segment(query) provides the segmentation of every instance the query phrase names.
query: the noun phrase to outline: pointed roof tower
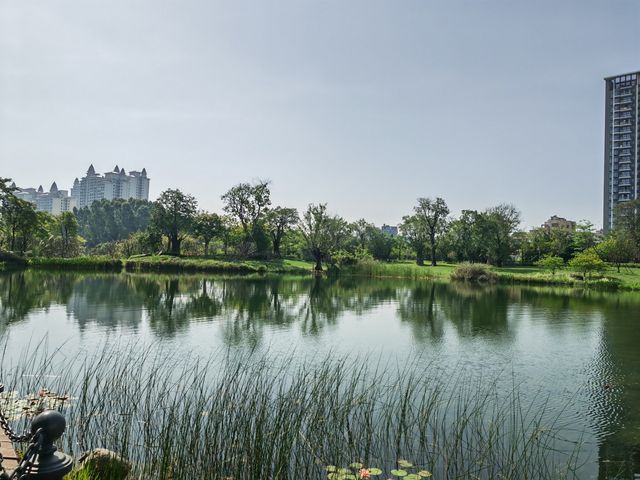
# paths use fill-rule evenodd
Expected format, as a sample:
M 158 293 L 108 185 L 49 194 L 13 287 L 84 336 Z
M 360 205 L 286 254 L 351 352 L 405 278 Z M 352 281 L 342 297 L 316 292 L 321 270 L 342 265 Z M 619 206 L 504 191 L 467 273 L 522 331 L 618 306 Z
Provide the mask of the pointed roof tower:
M 42 185 L 40 185 L 37 191 L 39 193 L 43 193 L 44 191 Z
M 113 171 L 116 173 L 119 173 L 119 169 L 120 170 L 118 166 L 119 165 L 116 165 Z
M 78 178 L 76 177 L 73 184 L 74 186 L 78 186 L 79 184 L 80 183 Z
M 146 168 L 143 167 L 142 172 L 141 171 L 142 176 L 146 176 L 147 174 Z
M 87 175 L 95 175 L 95 169 L 93 165 L 94 164 L 91 164 L 87 172 Z
M 13 183 L 10 185 L 10 188 L 15 189 L 18 187 L 16 186 L 15 182 L 11 182 Z
M 58 188 L 56 182 L 54 181 L 51 186 L 50 188 L 50 192 L 52 193 L 56 193 L 58 192 Z
M 120 171 L 120 173 L 124 175 L 125 174 L 126 174 L 125 170 L 123 167 Z

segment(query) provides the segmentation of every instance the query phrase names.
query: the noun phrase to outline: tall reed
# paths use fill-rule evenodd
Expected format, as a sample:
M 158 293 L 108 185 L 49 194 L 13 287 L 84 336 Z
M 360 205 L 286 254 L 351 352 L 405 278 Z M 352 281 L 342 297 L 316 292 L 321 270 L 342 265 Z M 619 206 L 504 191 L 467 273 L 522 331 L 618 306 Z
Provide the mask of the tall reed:
M 69 359 L 60 350 L 50 355 L 26 356 L 15 366 L 5 365 L 0 374 L 19 395 L 44 388 L 72 397 L 60 405 L 69 424 L 60 447 L 76 457 L 85 451 L 99 447 L 111 449 L 130 461 L 134 468 L 130 478 L 187 479 L 327 479 L 327 467 L 345 468 L 354 461 L 389 472 L 403 459 L 433 474 L 433 478 L 526 479 L 574 478 L 577 459 L 575 448 L 560 440 L 565 427 L 539 403 L 522 401 L 516 388 L 509 392 L 498 393 L 493 383 L 459 372 L 456 376 L 434 374 L 417 365 L 398 367 L 362 358 L 348 360 L 331 358 L 294 365 L 288 359 L 225 354 L 201 362 L 189 355 L 151 354 L 149 350 L 132 348 L 124 356 L 120 347 L 111 346 Z M 344 471 L 329 478 L 357 478 Z M 24 426 L 24 420 L 18 420 L 15 427 Z

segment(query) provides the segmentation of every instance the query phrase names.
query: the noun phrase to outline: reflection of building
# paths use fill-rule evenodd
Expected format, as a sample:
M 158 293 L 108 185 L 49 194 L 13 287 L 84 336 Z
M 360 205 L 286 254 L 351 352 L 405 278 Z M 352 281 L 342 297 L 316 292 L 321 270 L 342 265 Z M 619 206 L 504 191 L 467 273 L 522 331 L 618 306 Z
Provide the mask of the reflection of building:
M 397 236 L 398 234 L 398 227 L 396 226 L 392 226 L 384 224 L 383 224 L 381 228 L 381 232 L 392 236 Z
M 541 227 L 549 231 L 552 230 L 560 230 L 564 231 L 571 232 L 575 231 L 576 225 L 575 221 L 568 220 L 564 218 L 553 215 Z
M 94 201 L 104 199 L 108 200 L 117 199 L 135 199 L 148 200 L 149 196 L 149 186 L 150 180 L 144 167 L 141 171 L 131 171 L 127 174 L 123 168 L 120 169 L 117 164 L 112 172 L 108 172 L 103 175 L 97 174 L 93 166 L 92 164 L 84 177 L 80 179 L 76 178 L 71 191 L 71 195 L 76 201 L 78 208 L 90 206 Z
M 637 142 L 640 134 L 638 116 L 640 112 L 639 78 L 640 72 L 626 74 L 605 78 L 605 141 L 604 170 L 604 206 L 603 225 L 605 232 L 613 228 L 615 210 L 616 206 L 622 203 L 638 199 L 639 178 L 638 173 L 640 159 Z
M 38 189 L 32 188 L 20 188 L 15 192 L 15 196 L 29 202 L 33 203 L 38 211 L 44 211 L 53 215 L 57 215 L 63 212 L 72 211 L 76 204 L 75 199 L 69 196 L 67 191 L 58 189 L 55 181 L 51 186 L 49 192 L 45 192 L 40 185 Z M 12 186 L 15 187 L 15 182 Z

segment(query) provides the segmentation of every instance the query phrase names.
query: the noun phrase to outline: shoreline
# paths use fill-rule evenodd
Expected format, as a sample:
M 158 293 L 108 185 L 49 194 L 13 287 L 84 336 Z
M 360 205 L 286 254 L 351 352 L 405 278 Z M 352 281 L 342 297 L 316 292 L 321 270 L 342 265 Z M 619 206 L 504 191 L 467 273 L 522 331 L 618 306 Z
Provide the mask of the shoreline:
M 145 256 L 126 259 L 115 259 L 108 257 L 40 258 L 29 259 L 24 263 L 0 263 L 0 270 L 27 269 L 36 269 L 58 271 L 67 271 L 147 273 L 201 273 L 246 275 L 251 274 L 268 274 L 313 275 L 312 263 L 298 260 L 241 260 L 188 257 L 154 256 Z M 495 284 L 506 285 L 558 286 L 572 288 L 584 288 L 614 291 L 640 291 L 640 270 L 626 266 L 620 274 L 611 266 L 604 276 L 586 282 L 571 275 L 571 271 L 563 269 L 554 275 L 537 267 L 523 266 L 491 267 L 497 278 Z M 413 263 L 398 262 L 386 263 L 373 261 L 329 270 L 325 269 L 322 274 L 357 276 L 372 278 L 391 278 L 436 281 L 452 281 L 450 276 L 457 265 L 443 263 L 435 267 L 429 266 L 418 266 Z

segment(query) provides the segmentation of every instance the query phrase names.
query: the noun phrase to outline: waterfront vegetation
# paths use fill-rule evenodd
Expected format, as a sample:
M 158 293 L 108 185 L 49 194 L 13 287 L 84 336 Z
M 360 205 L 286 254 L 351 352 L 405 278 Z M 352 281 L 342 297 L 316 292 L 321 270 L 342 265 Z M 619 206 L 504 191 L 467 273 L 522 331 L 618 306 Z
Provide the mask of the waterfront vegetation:
M 248 479 L 260 478 L 351 479 L 367 478 L 365 473 L 385 473 L 394 479 L 412 473 L 411 478 L 546 479 L 575 478 L 579 447 L 564 439 L 568 425 L 560 418 L 547 415 L 544 408 L 521 399 L 518 388 L 497 393 L 492 378 L 477 379 L 460 371 L 453 375 L 430 375 L 427 379 L 409 364 L 402 367 L 381 366 L 366 358 L 348 360 L 331 357 L 321 361 L 290 368 L 288 358 L 278 359 L 251 355 L 233 358 L 225 356 L 202 362 L 189 362 L 165 352 L 160 355 L 130 347 L 126 355 L 107 346 L 95 354 L 85 354 L 64 361 L 65 371 L 51 371 L 56 359 L 35 355 L 19 368 L 0 372 L 2 378 L 17 379 L 8 390 L 22 393 L 37 392 L 46 381 L 47 392 L 55 392 L 66 399 L 60 407 L 69 422 L 62 449 L 76 457 L 96 447 L 107 448 L 124 458 L 133 468 L 128 478 L 189 479 L 193 478 Z M 3 407 L 10 408 L 15 397 L 7 397 Z M 13 423 L 20 425 L 21 415 Z
M 198 210 L 196 198 L 177 190 L 165 190 L 155 202 L 132 200 L 99 201 L 88 207 L 53 217 L 14 196 L 8 179 L 0 179 L 0 253 L 0 263 L 46 268 L 146 271 L 231 273 L 305 273 L 309 270 L 372 276 L 393 276 L 409 278 L 451 278 L 453 264 L 459 264 L 453 277 L 458 279 L 520 283 L 588 286 L 593 287 L 639 289 L 640 282 L 629 265 L 640 260 L 640 201 L 624 203 L 617 212 L 617 228 L 606 237 L 599 236 L 590 222 L 579 222 L 575 231 L 541 228 L 526 232 L 520 231 L 520 213 L 513 205 L 503 204 L 482 211 L 464 210 L 459 218 L 449 218 L 449 207 L 442 198 L 419 198 L 411 214 L 404 217 L 399 227 L 400 235 L 389 235 L 362 218 L 352 223 L 330 212 L 325 204 L 310 204 L 300 216 L 296 209 L 271 205 L 269 182 L 243 183 L 234 186 L 221 196 L 224 203 L 223 214 Z M 425 257 L 429 258 L 430 268 L 423 267 Z

